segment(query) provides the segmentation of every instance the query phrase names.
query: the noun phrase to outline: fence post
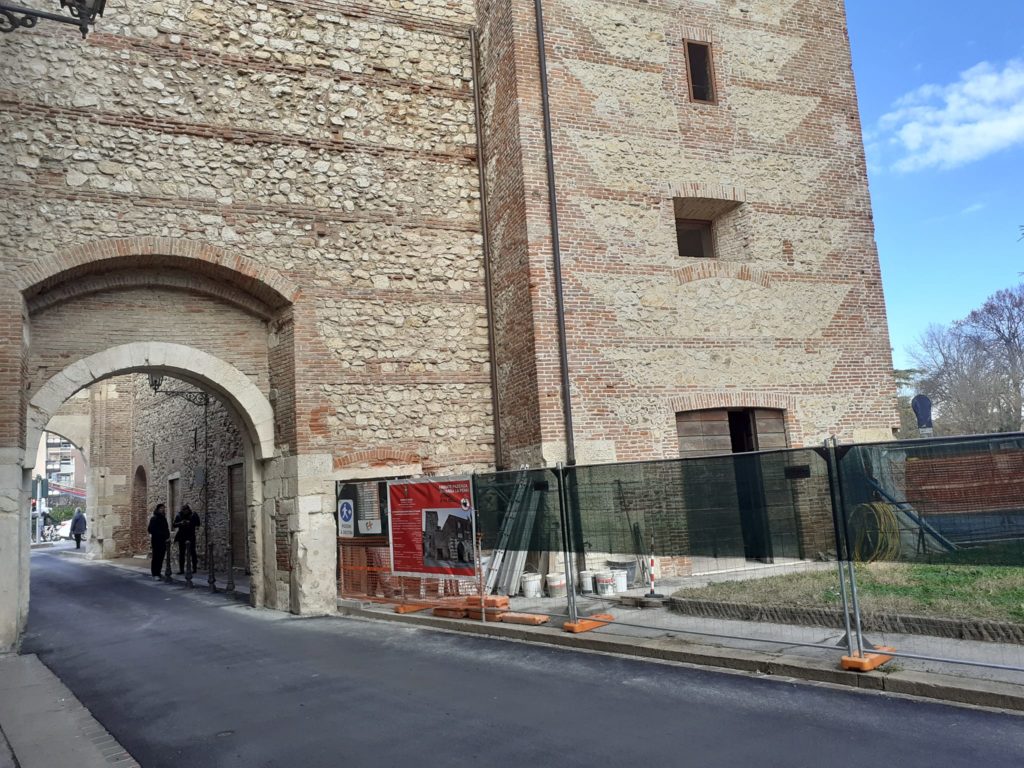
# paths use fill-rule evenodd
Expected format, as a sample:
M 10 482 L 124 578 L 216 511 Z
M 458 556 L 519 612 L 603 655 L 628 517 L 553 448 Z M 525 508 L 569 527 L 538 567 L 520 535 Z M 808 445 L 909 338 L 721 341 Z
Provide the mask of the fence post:
M 846 547 L 847 563 L 851 589 L 851 595 L 855 626 L 858 656 L 863 656 L 865 643 L 863 636 L 855 570 L 850 542 L 850 534 L 845 505 L 845 498 L 840 461 L 839 448 L 836 438 L 832 436 L 832 448 L 836 464 L 836 483 L 839 502 L 839 508 L 842 520 L 842 532 Z
M 227 581 L 225 591 L 229 594 L 233 594 L 235 591 L 235 586 L 233 572 L 233 546 L 230 540 L 229 541 L 226 549 L 227 557 Z
M 567 604 L 570 622 L 574 623 L 578 622 L 577 607 L 575 597 L 575 581 L 573 577 L 573 560 L 571 550 L 571 535 L 569 527 L 569 513 L 566 495 L 566 487 L 563 464 L 559 462 L 556 467 L 556 473 L 558 481 L 558 497 L 562 536 L 563 556 L 566 581 Z
M 841 599 L 848 654 L 853 656 L 853 634 L 850 620 L 846 576 L 843 565 L 845 549 L 839 521 L 840 505 L 836 476 L 838 469 L 835 453 L 828 440 L 824 440 L 821 454 L 826 460 L 834 532 Z
M 212 541 L 208 541 L 207 544 L 208 585 L 211 592 L 217 592 L 218 590 L 216 584 L 214 561 L 214 546 Z
M 194 542 L 189 540 L 185 540 L 181 543 L 184 548 L 185 552 L 184 572 L 186 585 L 189 589 L 193 587 L 192 555 L 195 549 Z

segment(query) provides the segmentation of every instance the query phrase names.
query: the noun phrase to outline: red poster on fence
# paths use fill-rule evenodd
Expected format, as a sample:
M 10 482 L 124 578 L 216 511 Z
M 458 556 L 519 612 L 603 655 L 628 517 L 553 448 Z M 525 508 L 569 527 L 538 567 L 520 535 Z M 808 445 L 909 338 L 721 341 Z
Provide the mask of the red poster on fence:
M 476 577 L 477 573 L 477 556 L 475 544 L 475 517 L 472 496 L 472 484 L 470 478 L 453 478 L 441 480 L 397 480 L 388 482 L 388 507 L 390 522 L 390 542 L 393 571 L 396 575 L 423 576 Z

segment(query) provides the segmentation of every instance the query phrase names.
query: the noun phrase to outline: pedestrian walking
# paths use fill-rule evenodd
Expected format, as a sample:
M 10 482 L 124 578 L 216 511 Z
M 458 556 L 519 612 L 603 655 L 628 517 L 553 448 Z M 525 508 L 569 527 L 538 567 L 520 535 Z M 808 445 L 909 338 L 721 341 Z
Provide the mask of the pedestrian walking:
M 151 537 L 152 558 L 151 565 L 151 573 L 154 578 L 161 578 L 161 567 L 167 552 L 167 545 L 170 538 L 170 530 L 166 515 L 165 506 L 162 502 L 155 507 L 148 526 L 148 532 Z
M 199 523 L 199 517 L 193 513 L 189 505 L 185 504 L 175 518 L 172 526 L 176 531 L 174 540 L 178 545 L 179 574 L 184 574 L 186 551 L 190 558 L 191 572 L 195 574 L 197 567 L 197 555 L 195 546 L 196 540 L 196 533 Z
M 80 549 L 82 537 L 86 533 L 87 527 L 87 520 L 85 515 L 80 507 L 76 507 L 71 523 L 70 532 L 75 540 L 76 544 L 76 549 Z

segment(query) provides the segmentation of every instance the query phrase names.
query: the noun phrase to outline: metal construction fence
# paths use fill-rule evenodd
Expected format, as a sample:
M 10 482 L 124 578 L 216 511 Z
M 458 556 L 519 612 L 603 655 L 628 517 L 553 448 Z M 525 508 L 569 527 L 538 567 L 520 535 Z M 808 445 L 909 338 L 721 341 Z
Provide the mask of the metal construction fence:
M 878 644 L 886 655 L 911 660 L 964 664 L 1015 673 L 1024 669 L 1024 435 L 1015 434 L 798 449 L 672 460 L 521 470 L 472 476 L 481 576 L 476 582 L 394 576 L 391 571 L 386 537 L 339 540 L 339 593 L 343 596 L 403 603 L 441 604 L 483 594 L 509 596 L 511 610 L 546 617 L 556 624 L 599 616 L 595 631 L 645 642 L 668 636 L 764 649 L 865 658 Z M 366 484 L 365 493 L 385 507 L 378 481 Z

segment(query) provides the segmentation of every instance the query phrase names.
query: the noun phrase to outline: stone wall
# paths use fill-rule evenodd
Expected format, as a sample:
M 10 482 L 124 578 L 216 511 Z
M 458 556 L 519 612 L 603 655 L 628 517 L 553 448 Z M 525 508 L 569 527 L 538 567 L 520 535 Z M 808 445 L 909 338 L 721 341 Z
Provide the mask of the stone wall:
M 241 280 L 233 283 L 238 295 L 210 297 L 210 288 L 181 283 L 182 264 L 159 263 L 160 281 L 180 295 L 152 295 L 153 274 L 137 292 L 127 284 L 93 286 L 88 295 L 46 299 L 57 287 L 45 284 L 29 309 L 35 338 L 29 363 L 32 391 L 96 340 L 136 340 L 142 327 L 166 340 L 180 340 L 175 321 L 210 323 L 187 331 L 192 343 L 233 364 L 277 397 L 280 443 L 289 451 L 346 455 L 383 447 L 416 455 L 440 471 L 484 467 L 493 461 L 488 351 L 468 31 L 474 19 L 473 2 L 309 2 L 231 3 L 174 0 L 155 6 L 112 7 L 85 43 L 52 24 L 3 38 L 0 52 L 11 69 L 0 91 L 5 172 L 26 223 L 0 246 L 5 269 L 60 257 L 69 247 L 130 240 L 117 254 L 131 257 L 131 243 L 156 239 L 200 244 L 242 255 L 302 288 L 291 310 L 260 306 L 246 329 L 234 309 L 253 302 Z M 260 341 L 269 333 L 270 347 L 249 360 L 240 355 L 249 340 Z M 73 228 L 55 226 L 49 211 L 58 209 Z M 231 277 L 210 273 L 209 279 L 222 287 Z M 123 301 L 120 319 L 104 310 Z
M 207 407 L 173 393 L 189 392 L 201 396 L 202 390 L 176 379 L 165 378 L 158 393 L 151 390 L 146 376 L 137 375 L 120 379 L 127 382 L 134 399 L 133 446 L 133 473 L 139 466 L 145 470 L 147 479 L 146 518 L 134 524 L 145 526 L 157 503 L 168 503 L 168 479 L 173 476 L 179 477 L 180 498 L 177 509 L 167 511 L 171 523 L 183 504 L 187 504 L 201 517 L 205 526 L 196 542 L 201 567 L 205 567 L 207 539 L 213 546 L 215 570 L 223 576 L 227 563 L 228 517 L 228 465 L 243 460 L 242 437 L 228 408 L 217 398 L 210 396 Z
M 88 520 L 87 538 L 90 557 L 107 558 L 129 556 L 134 553 L 132 543 L 131 485 L 134 472 L 132 464 L 132 426 L 134 403 L 132 390 L 127 379 L 121 378 L 98 382 L 89 389 L 91 425 L 91 435 L 88 460 L 89 468 L 86 486 L 87 496 L 85 510 Z

